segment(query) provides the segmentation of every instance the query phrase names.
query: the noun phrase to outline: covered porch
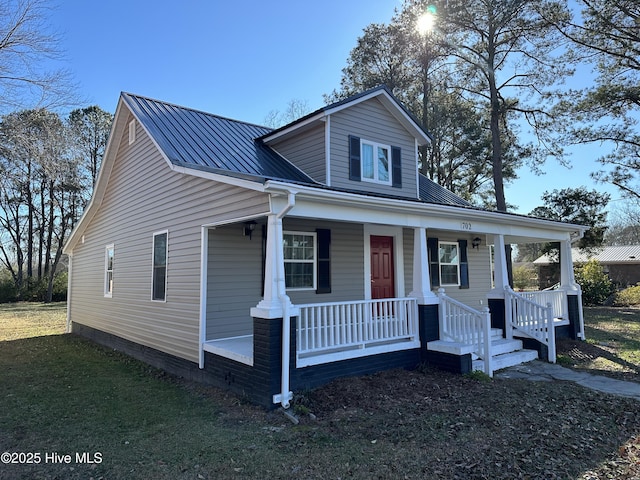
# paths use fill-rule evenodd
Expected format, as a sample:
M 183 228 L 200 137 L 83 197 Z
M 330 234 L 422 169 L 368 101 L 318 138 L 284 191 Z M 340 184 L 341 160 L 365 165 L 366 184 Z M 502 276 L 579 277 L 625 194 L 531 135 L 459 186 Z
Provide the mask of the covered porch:
M 575 284 L 571 259 L 571 236 L 568 228 L 560 228 L 554 223 L 506 215 L 497 217 L 487 212 L 432 205 L 392 209 L 389 200 L 375 212 L 369 204 L 335 210 L 308 204 L 302 194 L 276 197 L 275 211 L 259 217 L 237 219 L 203 227 L 203 243 L 200 366 L 204 369 L 206 353 L 259 369 L 258 355 L 267 355 L 272 369 L 276 364 L 281 387 L 273 396 L 274 403 L 287 402 L 291 397 L 291 381 L 298 388 L 307 388 L 313 376 L 325 378 L 329 369 L 335 377 L 361 373 L 378 361 L 382 364 L 416 365 L 422 361 L 448 365 L 454 362 L 456 370 L 479 369 L 490 375 L 502 366 L 496 359 L 508 342 L 521 341 L 516 351 L 537 342 L 543 346 L 536 349 L 550 361 L 555 361 L 555 334 L 558 327 L 571 324 L 576 337 L 584 338 L 581 315 L 580 288 Z M 252 320 L 232 335 L 211 335 L 208 325 L 215 317 L 213 305 L 208 304 L 209 284 L 214 277 L 211 270 L 211 232 L 222 233 L 226 228 L 238 232 L 251 222 L 265 233 L 260 247 L 264 268 L 255 262 L 247 268 L 259 281 L 260 301 L 246 307 Z M 524 241 L 560 241 L 563 274 L 560 288 L 555 291 L 518 293 L 508 288 L 505 244 Z M 289 235 L 301 234 L 318 243 L 321 231 L 331 230 L 331 247 L 326 250 L 315 242 L 314 275 L 322 272 L 334 281 L 332 286 L 314 284 L 312 288 L 290 288 L 291 271 L 285 251 Z M 436 277 L 448 274 L 437 260 L 439 252 L 428 248 L 435 238 L 457 253 L 457 263 L 448 259 L 447 267 L 455 266 L 458 277 L 455 287 L 436 284 Z M 374 236 L 391 238 L 390 262 L 374 265 Z M 376 280 L 386 264 L 393 272 L 392 290 L 376 290 Z M 307 234 L 314 225 L 315 236 Z

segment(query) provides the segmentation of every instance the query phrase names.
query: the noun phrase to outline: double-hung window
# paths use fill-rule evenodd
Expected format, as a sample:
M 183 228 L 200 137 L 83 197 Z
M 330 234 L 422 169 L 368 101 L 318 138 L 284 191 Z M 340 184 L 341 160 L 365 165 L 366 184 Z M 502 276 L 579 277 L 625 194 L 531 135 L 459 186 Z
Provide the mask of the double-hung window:
M 383 145 L 365 140 L 361 140 L 361 177 L 363 181 L 367 181 L 391 185 L 391 176 L 390 172 L 391 164 L 391 147 L 387 145 Z
M 457 242 L 439 242 L 438 250 L 439 254 L 440 285 L 445 286 L 456 286 L 460 285 L 460 269 L 459 246 Z
M 104 296 L 111 298 L 113 291 L 113 283 L 114 261 L 114 245 L 110 244 L 105 247 L 105 268 L 104 291 Z
M 300 232 L 284 232 L 283 237 L 285 280 L 286 288 L 296 290 L 309 290 L 316 289 L 316 278 L 317 264 L 316 233 Z
M 153 236 L 153 251 L 152 255 L 153 261 L 152 284 L 152 300 L 157 301 L 166 301 L 167 270 L 168 244 L 168 231 L 156 233 Z

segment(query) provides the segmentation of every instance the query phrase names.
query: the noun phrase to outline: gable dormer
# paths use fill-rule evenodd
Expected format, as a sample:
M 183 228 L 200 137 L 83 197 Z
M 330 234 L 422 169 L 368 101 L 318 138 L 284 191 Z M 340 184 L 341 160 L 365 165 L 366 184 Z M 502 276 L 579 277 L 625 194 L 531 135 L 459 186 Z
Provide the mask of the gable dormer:
M 265 135 L 263 141 L 319 183 L 335 188 L 366 193 L 416 199 L 419 195 L 417 147 L 430 141 L 428 135 L 385 87 L 379 87 L 321 109 L 293 123 Z

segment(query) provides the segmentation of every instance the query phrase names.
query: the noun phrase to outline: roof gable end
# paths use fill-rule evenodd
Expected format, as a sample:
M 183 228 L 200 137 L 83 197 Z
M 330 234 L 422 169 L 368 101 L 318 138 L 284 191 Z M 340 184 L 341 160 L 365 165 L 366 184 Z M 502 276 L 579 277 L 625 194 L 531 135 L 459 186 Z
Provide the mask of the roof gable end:
M 317 110 L 289 124 L 267 133 L 261 138 L 268 144 L 274 141 L 279 140 L 298 133 L 313 124 L 324 120 L 327 116 L 369 100 L 373 98 L 377 98 L 399 123 L 417 139 L 420 146 L 431 142 L 431 136 L 426 132 L 414 117 L 391 92 L 386 86 L 382 85 L 324 107 Z

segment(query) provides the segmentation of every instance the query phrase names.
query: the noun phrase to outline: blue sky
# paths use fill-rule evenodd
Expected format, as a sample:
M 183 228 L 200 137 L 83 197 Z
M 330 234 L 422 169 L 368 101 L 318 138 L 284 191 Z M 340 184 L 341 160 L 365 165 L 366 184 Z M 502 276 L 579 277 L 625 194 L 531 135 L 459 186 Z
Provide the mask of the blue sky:
M 401 0 L 325 0 L 319 3 L 296 0 L 262 1 L 176 0 L 111 0 L 105 1 L 59 0 L 58 7 L 51 12 L 51 28 L 60 34 L 67 67 L 78 84 L 78 93 L 90 103 L 114 113 L 120 91 L 125 91 L 261 125 L 271 110 L 285 110 L 288 102 L 294 99 L 306 101 L 312 111 L 324 105 L 322 96 L 339 87 L 342 69 L 363 28 L 372 23 L 387 23 Z M 545 190 L 583 186 L 595 188 L 588 174 L 598 167 L 593 163 L 600 153 L 597 147 L 581 150 L 573 159 L 574 167 L 570 170 L 548 161 L 545 176 L 537 177 L 524 168 L 519 172 L 521 179 L 506 188 L 507 201 L 518 206 L 518 213 L 526 213 L 541 204 L 540 197 Z

